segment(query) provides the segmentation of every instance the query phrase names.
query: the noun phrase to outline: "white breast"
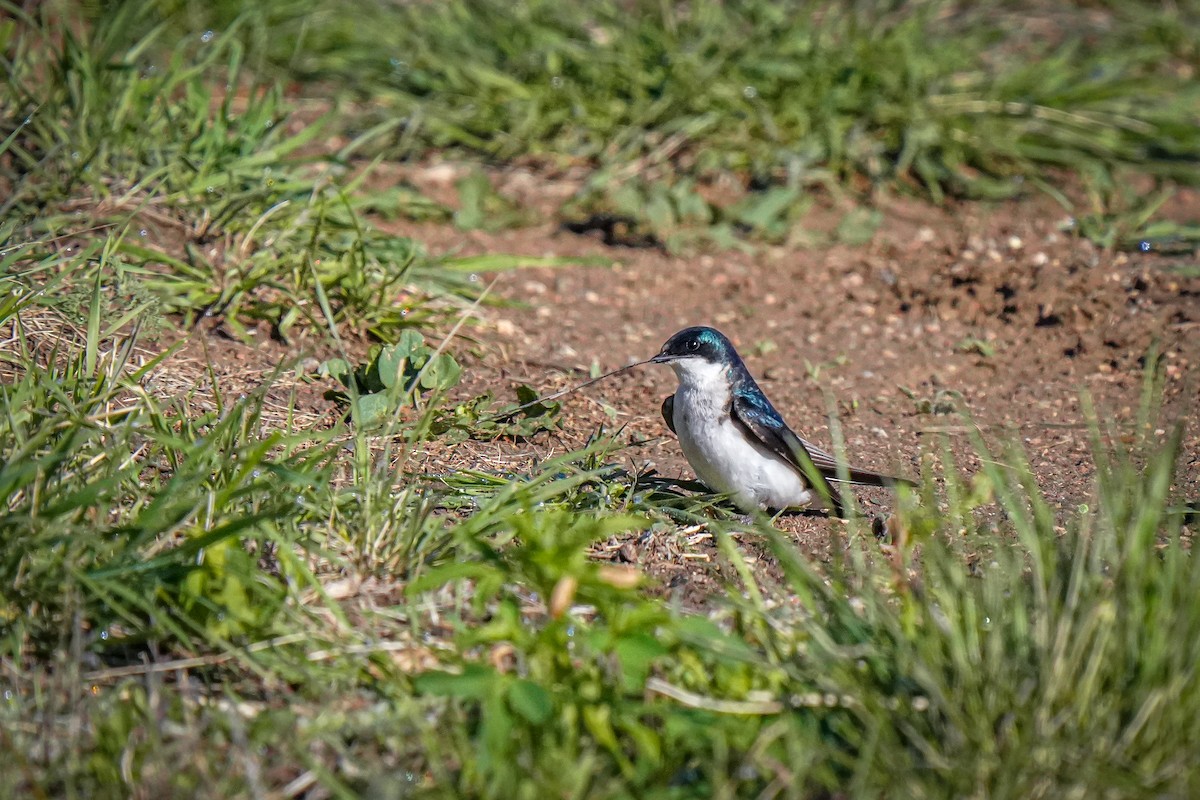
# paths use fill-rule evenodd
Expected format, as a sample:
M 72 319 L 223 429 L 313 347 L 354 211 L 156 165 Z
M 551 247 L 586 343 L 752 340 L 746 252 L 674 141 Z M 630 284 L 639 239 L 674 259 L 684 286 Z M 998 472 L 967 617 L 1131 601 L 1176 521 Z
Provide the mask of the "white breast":
M 814 497 L 799 473 L 786 461 L 746 435 L 732 420 L 728 411 L 730 398 L 728 382 L 722 366 L 694 358 L 672 363 L 681 384 L 674 396 L 673 420 L 683 453 L 701 481 L 715 491 L 731 494 L 736 503 L 746 508 L 757 507 L 784 508 L 808 505 Z

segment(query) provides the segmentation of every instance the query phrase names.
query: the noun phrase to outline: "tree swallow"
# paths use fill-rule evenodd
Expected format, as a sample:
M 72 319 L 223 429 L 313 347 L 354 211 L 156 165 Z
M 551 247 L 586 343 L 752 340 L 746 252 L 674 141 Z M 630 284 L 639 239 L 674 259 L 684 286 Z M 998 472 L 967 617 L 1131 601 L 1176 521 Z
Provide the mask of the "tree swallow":
M 828 482 L 840 480 L 836 458 L 795 434 L 756 383 L 729 339 L 712 327 L 691 327 L 674 334 L 650 361 L 670 365 L 679 380 L 678 390 L 663 401 L 662 414 L 668 427 L 677 434 L 683 453 L 701 481 L 715 491 L 728 494 L 743 509 L 783 509 L 807 506 L 821 495 L 813 492 L 813 481 L 820 481 L 839 515 L 843 513 L 840 498 Z M 857 468 L 844 467 L 849 483 L 878 486 L 913 485 L 911 481 Z

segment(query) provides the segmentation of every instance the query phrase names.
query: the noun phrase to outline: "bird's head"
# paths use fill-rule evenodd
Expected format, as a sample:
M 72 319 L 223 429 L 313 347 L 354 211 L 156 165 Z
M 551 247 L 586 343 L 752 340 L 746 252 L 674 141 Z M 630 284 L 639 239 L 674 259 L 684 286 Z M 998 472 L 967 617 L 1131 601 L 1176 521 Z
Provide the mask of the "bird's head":
M 686 328 L 671 336 L 651 362 L 671 365 L 682 381 L 690 376 L 707 380 L 718 375 L 726 375 L 728 371 L 739 359 L 734 347 L 726 336 L 714 328 L 701 326 Z

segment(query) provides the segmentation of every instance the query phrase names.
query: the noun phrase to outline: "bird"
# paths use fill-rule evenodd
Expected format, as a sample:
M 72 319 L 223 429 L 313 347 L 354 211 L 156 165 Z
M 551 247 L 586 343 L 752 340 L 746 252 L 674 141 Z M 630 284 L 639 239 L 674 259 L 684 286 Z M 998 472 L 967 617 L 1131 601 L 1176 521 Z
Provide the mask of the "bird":
M 760 388 L 729 339 L 713 327 L 699 326 L 683 329 L 671 336 L 649 362 L 671 366 L 680 382 L 675 393 L 666 397 L 661 408 L 665 423 L 678 438 L 682 451 L 700 481 L 711 489 L 726 495 L 743 510 L 782 510 L 805 507 L 827 498 L 837 516 L 846 516 L 840 496 L 829 483 L 845 476 L 851 484 L 878 486 L 916 485 L 909 480 L 847 465 L 842 467 L 832 455 L 794 433 Z M 823 485 L 814 492 L 814 481 Z

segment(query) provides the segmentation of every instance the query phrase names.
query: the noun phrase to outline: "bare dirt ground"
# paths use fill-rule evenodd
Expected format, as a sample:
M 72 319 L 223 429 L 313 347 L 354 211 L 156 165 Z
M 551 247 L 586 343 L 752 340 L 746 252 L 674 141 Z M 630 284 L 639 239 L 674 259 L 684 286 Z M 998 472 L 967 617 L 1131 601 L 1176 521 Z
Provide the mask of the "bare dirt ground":
M 833 398 L 852 462 L 913 477 L 936 462 L 944 439 L 967 475 L 978 467 L 963 411 L 994 443 L 1018 436 L 1050 502 L 1062 510 L 1087 501 L 1094 491 L 1089 435 L 1080 395 L 1092 396 L 1100 415 L 1132 442 L 1147 354 L 1155 345 L 1164 362 L 1166 414 L 1153 435 L 1164 436 L 1169 423 L 1195 411 L 1196 367 L 1200 360 L 1200 283 L 1193 259 L 1103 251 L 1061 229 L 1067 215 L 1046 196 L 1035 195 L 1018 202 L 937 207 L 898 199 L 882 204 L 885 221 L 867 246 L 832 244 L 802 249 L 761 246 L 752 251 L 678 257 L 654 248 L 607 247 L 596 238 L 566 232 L 556 221 L 492 234 L 433 224 L 379 223 L 385 231 L 417 238 L 433 253 L 498 253 L 579 258 L 588 266 L 526 270 L 499 275 L 493 292 L 517 305 L 488 309 L 486 324 L 470 332 L 474 345 L 454 348 L 466 367 L 462 396 L 490 390 L 503 397 L 516 382 L 548 392 L 579 383 L 595 368 L 604 372 L 650 356 L 676 329 L 697 324 L 713 324 L 731 337 L 768 395 L 796 430 L 829 449 L 827 396 Z M 563 430 L 524 442 L 471 442 L 427 454 L 427 469 L 525 470 L 537 461 L 580 447 L 601 425 L 620 430 L 629 466 L 652 466 L 665 478 L 693 476 L 660 416 L 659 405 L 676 384 L 670 369 L 647 365 L 564 398 Z M 684 599 L 719 585 L 713 539 L 701 530 L 682 530 L 668 536 L 616 538 L 601 556 L 635 562 Z M 573 188 L 516 171 L 494 176 L 501 190 L 552 218 L 548 210 Z M 833 520 L 809 514 L 781 518 L 779 522 L 812 558 L 828 558 Z M 243 375 L 284 357 L 275 344 L 257 348 L 211 339 L 209 345 Z M 1200 426 L 1187 422 L 1177 500 L 1200 500 Z M 414 167 L 403 175 L 434 197 L 453 203 L 453 165 Z M 1182 219 L 1200 218 L 1200 193 L 1182 193 L 1167 212 Z M 868 513 L 886 513 L 891 501 L 886 491 L 859 492 Z M 803 225 L 833 229 L 842 212 L 830 208 L 810 214 Z M 314 415 L 330 412 L 312 385 L 305 395 Z

